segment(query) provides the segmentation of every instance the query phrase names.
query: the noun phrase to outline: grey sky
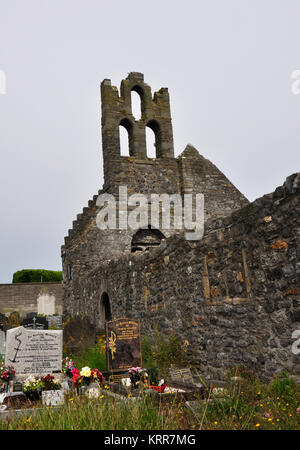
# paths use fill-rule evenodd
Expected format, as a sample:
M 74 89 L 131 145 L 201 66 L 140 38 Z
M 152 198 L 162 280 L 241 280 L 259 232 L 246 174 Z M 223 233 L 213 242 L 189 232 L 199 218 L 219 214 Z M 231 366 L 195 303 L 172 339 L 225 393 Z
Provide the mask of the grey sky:
M 148 2 L 132 0 L 123 1 L 81 0 L 0 0 L 0 69 L 6 73 L 7 95 L 0 95 L 0 143 L 1 155 L 0 202 L 1 208 L 0 283 L 11 282 L 13 272 L 25 268 L 61 269 L 60 247 L 76 216 L 103 184 L 100 115 L 100 81 L 109 77 L 117 87 L 130 71 L 144 72 L 146 81 L 154 91 L 164 87 L 169 88 L 173 121 L 175 155 L 179 154 L 189 142 L 222 170 L 250 201 L 270 192 L 283 183 L 287 176 L 299 170 L 300 126 L 300 97 L 291 93 L 291 72 L 300 68 L 300 1 L 284 0 L 152 0 Z

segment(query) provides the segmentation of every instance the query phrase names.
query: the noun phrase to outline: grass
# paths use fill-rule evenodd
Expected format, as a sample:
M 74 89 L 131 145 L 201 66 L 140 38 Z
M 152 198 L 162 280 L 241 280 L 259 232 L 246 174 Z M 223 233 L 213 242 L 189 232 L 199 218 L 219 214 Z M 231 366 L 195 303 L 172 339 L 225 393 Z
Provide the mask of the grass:
M 47 430 L 261 430 L 300 430 L 300 387 L 286 371 L 279 374 L 269 383 L 263 381 L 255 374 L 243 368 L 235 368 L 227 374 L 226 383 L 223 388 L 217 388 L 201 380 L 207 386 L 208 398 L 204 400 L 198 398 L 193 409 L 188 408 L 182 397 L 171 395 L 153 398 L 146 393 L 139 400 L 125 402 L 107 395 L 105 388 L 98 399 L 92 399 L 72 393 L 66 396 L 65 403 L 59 408 L 44 407 L 42 411 L 37 411 L 29 416 L 15 417 L 0 421 L 0 430 L 30 430 L 34 429 Z M 143 368 L 153 369 L 153 377 L 159 371 L 159 377 L 166 377 L 171 363 L 180 367 L 189 366 L 186 353 L 172 334 L 166 339 L 158 335 L 154 345 L 147 339 L 143 339 Z M 80 369 L 84 366 L 106 371 L 105 354 L 105 342 L 102 336 L 93 348 L 71 355 L 76 367 Z M 36 403 L 36 409 L 41 408 L 41 403 Z M 238 375 L 236 382 L 231 378 Z
M 293 430 L 300 429 L 300 397 L 299 388 L 289 375 L 283 372 L 279 375 L 269 384 L 262 382 L 259 378 L 254 375 L 249 379 L 242 377 L 238 383 L 233 383 L 227 380 L 227 384 L 222 394 L 223 398 L 221 402 L 214 394 L 214 390 L 211 391 L 211 401 L 202 417 L 202 428 L 212 429 L 247 430 L 259 429 L 270 430 Z
M 48 407 L 29 416 L 17 417 L 0 421 L 0 430 L 30 430 L 34 429 L 49 430 L 196 430 L 300 430 L 300 400 L 299 387 L 285 372 L 275 378 L 271 383 L 267 384 L 254 375 L 250 377 L 241 377 L 239 381 L 234 383 L 229 375 L 226 385 L 221 389 L 210 386 L 208 398 L 204 400 L 198 399 L 198 406 L 192 410 L 188 409 L 181 397 L 170 394 L 164 400 L 152 398 L 146 392 L 139 400 L 126 402 L 106 395 L 104 391 L 97 400 L 75 394 L 69 394 L 66 398 L 65 403 L 60 409 Z M 38 402 L 36 408 L 43 406 Z
M 30 430 L 34 429 L 45 430 L 136 430 L 155 430 L 174 429 L 174 423 L 177 427 L 178 422 L 175 410 L 171 409 L 165 410 L 161 407 L 154 404 L 148 396 L 139 401 L 133 401 L 126 403 L 103 395 L 98 399 L 89 399 L 83 396 L 74 396 L 67 398 L 65 404 L 59 409 L 49 407 L 45 408 L 43 412 L 38 411 L 34 414 L 26 418 L 21 417 L 0 422 L 0 430 Z

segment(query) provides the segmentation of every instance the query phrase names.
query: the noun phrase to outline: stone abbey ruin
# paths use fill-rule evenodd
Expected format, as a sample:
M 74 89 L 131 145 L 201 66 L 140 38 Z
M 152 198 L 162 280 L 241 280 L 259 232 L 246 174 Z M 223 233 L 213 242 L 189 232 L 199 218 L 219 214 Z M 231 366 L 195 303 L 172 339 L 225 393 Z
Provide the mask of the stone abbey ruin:
M 186 345 L 188 357 L 197 365 L 204 376 L 222 377 L 224 369 L 242 365 L 269 379 L 284 368 L 300 375 L 299 355 L 292 352 L 293 332 L 300 329 L 299 264 L 300 173 L 296 173 L 288 177 L 281 187 L 251 203 L 235 188 L 222 172 L 190 145 L 178 156 L 174 157 L 173 139 L 168 88 L 163 88 L 152 94 L 141 73 L 132 72 L 121 82 L 120 93 L 107 78 L 101 83 L 102 115 L 102 138 L 104 169 L 104 185 L 77 217 L 61 249 L 63 269 L 63 302 L 65 316 L 86 315 L 99 331 L 103 330 L 106 320 L 119 317 L 140 318 L 143 335 L 151 336 L 157 327 L 165 336 L 172 332 Z M 205 220 L 204 237 L 197 241 L 187 241 L 182 230 L 158 228 L 100 230 L 96 223 L 98 195 L 102 193 L 113 194 L 117 200 L 117 211 L 122 210 L 118 198 L 119 186 L 127 186 L 127 194 L 140 193 L 147 195 L 151 207 L 150 194 L 171 194 L 204 193 Z M 147 126 L 155 133 L 156 158 L 147 158 L 145 132 Z M 131 108 L 131 90 L 140 94 L 142 114 L 140 120 L 135 120 Z M 130 156 L 121 156 L 119 126 L 124 126 L 128 133 Z

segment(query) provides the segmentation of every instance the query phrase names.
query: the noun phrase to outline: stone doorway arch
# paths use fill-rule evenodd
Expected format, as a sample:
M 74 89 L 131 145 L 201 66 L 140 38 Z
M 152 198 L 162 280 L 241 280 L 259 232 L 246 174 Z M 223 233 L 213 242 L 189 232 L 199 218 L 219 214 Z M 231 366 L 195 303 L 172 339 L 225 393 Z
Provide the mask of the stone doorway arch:
M 109 294 L 108 296 L 107 292 L 103 292 L 99 303 L 99 326 L 100 330 L 105 330 L 105 322 L 108 321 L 112 320 L 111 308 L 110 303 Z

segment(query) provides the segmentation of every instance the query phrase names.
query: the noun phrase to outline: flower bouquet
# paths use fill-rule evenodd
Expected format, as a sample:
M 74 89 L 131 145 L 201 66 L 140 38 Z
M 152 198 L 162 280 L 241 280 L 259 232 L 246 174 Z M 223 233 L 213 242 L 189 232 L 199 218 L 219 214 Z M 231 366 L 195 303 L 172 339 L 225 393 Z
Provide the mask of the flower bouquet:
M 13 379 L 14 376 L 16 372 L 13 368 L 14 367 L 10 366 L 1 365 L 0 370 L 0 379 L 1 383 L 0 387 L 0 391 L 6 390 L 8 385 L 8 382 Z
M 143 384 L 141 383 L 145 383 L 147 378 L 147 374 L 145 370 L 140 367 L 131 367 L 128 371 L 130 378 L 131 384 L 133 388 L 137 388 L 137 386 Z
M 48 374 L 41 379 L 43 385 L 42 390 L 42 401 L 44 405 L 51 406 L 56 406 L 62 404 L 63 404 L 64 398 L 64 393 L 61 389 L 61 385 L 60 381 L 54 378 L 54 376 Z
M 39 400 L 41 396 L 41 394 L 43 387 L 43 383 L 41 379 L 37 377 L 30 375 L 25 381 L 23 386 L 23 390 L 27 398 L 31 400 Z
M 68 357 L 66 357 L 66 358 L 62 360 L 63 366 L 62 371 L 67 377 L 72 378 L 72 371 L 74 368 L 74 364 L 73 360 L 72 360 Z
M 48 374 L 41 379 L 42 383 L 42 390 L 45 391 L 53 390 L 57 390 L 61 389 L 61 385 L 60 381 L 55 379 L 54 376 L 49 375 L 51 374 Z
M 83 386 L 85 387 L 90 385 L 90 383 L 95 382 L 99 384 L 104 385 L 105 381 L 103 376 L 101 372 L 97 369 L 91 369 L 87 366 L 84 366 L 80 371 L 76 368 L 72 368 L 72 377 L 73 385 L 79 392 L 79 388 Z
M 91 372 L 91 381 L 93 382 L 97 382 L 97 383 L 102 385 L 102 387 L 105 383 L 105 380 L 102 373 L 97 369 L 92 369 Z
M 81 384 L 82 378 L 78 369 L 77 368 L 73 368 L 72 371 L 72 380 L 74 388 L 76 388 L 78 390 Z

